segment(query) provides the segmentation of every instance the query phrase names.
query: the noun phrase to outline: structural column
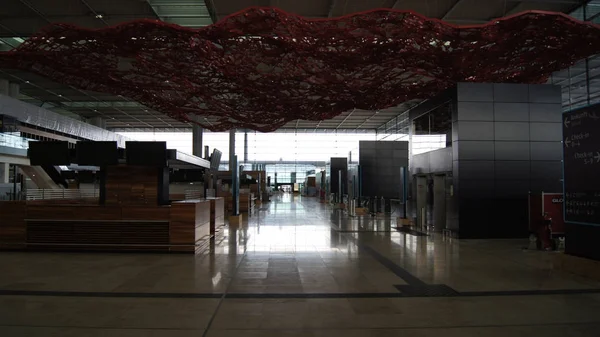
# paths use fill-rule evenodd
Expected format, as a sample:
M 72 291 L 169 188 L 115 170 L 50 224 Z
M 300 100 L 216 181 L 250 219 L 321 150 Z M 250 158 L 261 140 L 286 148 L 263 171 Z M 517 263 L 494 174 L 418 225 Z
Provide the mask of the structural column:
M 20 85 L 17 83 L 10 83 L 9 86 L 8 95 L 13 98 L 18 98 L 20 94 Z
M 247 163 L 248 161 L 248 133 L 246 130 L 244 133 L 244 163 Z
M 5 183 L 9 183 L 9 172 L 10 170 L 9 163 L 0 163 L 0 183 L 7 184 Z
M 201 126 L 194 124 L 192 127 L 192 153 L 193 155 L 198 157 L 202 157 L 203 145 L 203 129 Z
M 10 85 L 8 80 L 4 79 L 0 79 L 0 95 L 4 95 L 9 96 L 9 89 Z
M 236 131 L 237 130 L 234 129 L 230 130 L 229 145 L 229 171 L 233 172 L 235 168 L 236 164 L 234 159 L 235 155 L 235 139 Z

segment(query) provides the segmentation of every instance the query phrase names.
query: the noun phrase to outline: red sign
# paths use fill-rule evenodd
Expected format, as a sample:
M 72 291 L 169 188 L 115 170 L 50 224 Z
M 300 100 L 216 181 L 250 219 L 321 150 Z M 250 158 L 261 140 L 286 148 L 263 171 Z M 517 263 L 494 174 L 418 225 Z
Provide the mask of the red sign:
M 560 233 L 564 233 L 565 229 L 563 213 L 563 193 L 542 193 L 542 214 L 547 213 L 552 219 L 552 232 L 556 234 Z

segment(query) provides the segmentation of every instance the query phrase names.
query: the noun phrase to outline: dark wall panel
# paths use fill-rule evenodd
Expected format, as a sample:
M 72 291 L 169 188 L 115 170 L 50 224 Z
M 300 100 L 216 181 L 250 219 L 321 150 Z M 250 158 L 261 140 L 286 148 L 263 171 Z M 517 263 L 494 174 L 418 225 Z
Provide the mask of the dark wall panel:
M 494 92 L 494 84 L 478 83 L 457 83 L 457 102 L 493 102 Z
M 494 107 L 492 103 L 486 102 L 458 102 L 458 119 L 464 121 L 493 121 L 494 117 Z
M 562 160 L 562 146 L 561 142 L 530 142 L 530 148 L 531 160 L 535 161 L 540 160 L 554 161 L 558 161 Z
M 529 122 L 529 103 L 501 103 L 494 103 L 493 107 L 494 109 L 494 121 L 520 122 Z
M 493 100 L 496 102 L 506 102 L 529 103 L 529 85 L 525 84 L 506 84 L 500 83 L 493 85 L 493 94 L 494 92 Z
M 558 142 L 562 141 L 562 123 L 550 123 L 530 122 L 530 137 L 531 141 L 551 141 Z
M 453 123 L 453 140 L 475 140 L 479 141 L 484 140 L 494 140 L 494 122 L 485 122 L 463 121 L 459 121 Z M 454 137 L 454 130 L 458 130 L 457 131 L 456 137 Z
M 494 177 L 494 161 L 470 161 L 464 160 L 462 161 L 457 161 L 458 165 L 458 174 L 461 180 L 470 180 L 479 179 L 477 180 L 486 179 L 490 179 Z
M 454 186 L 458 199 L 458 226 L 460 236 L 465 238 L 502 237 L 527 237 L 528 217 L 527 196 L 530 191 L 560 191 L 560 182 L 562 174 L 561 157 L 561 129 L 560 88 L 555 86 L 515 84 L 479 84 L 458 84 L 457 91 L 457 111 L 453 127 L 453 164 Z M 472 107 L 481 107 L 493 104 L 493 121 L 487 121 L 487 116 Z M 461 107 L 466 107 L 468 111 L 460 111 Z M 476 117 L 486 121 L 475 121 Z
M 330 175 L 331 178 L 330 183 L 330 189 L 331 193 L 338 193 L 339 189 L 339 174 L 341 171 L 342 194 L 347 194 L 347 175 L 348 167 L 347 158 L 343 157 L 344 158 L 331 158 Z
M 456 158 L 460 158 L 464 160 L 494 160 L 495 156 L 494 142 L 489 140 L 487 141 L 482 141 L 477 140 L 473 141 L 465 141 L 455 142 L 453 145 L 454 155 Z
M 529 111 L 530 121 L 535 122 L 543 122 L 562 123 L 562 119 L 561 117 L 562 111 L 562 107 L 560 103 L 555 104 L 541 103 L 533 103 L 529 105 Z
M 494 122 L 494 132 L 495 140 L 500 141 L 529 141 L 530 137 L 529 122 Z
M 530 176 L 530 161 L 501 161 L 497 160 L 495 163 L 495 180 L 513 180 L 517 179 L 521 180 L 529 180 Z
M 507 141 L 503 142 L 494 142 L 495 150 L 495 160 L 530 160 L 530 149 L 529 142 L 518 142 Z
M 401 195 L 401 177 L 400 173 L 401 167 L 408 167 L 408 142 L 402 141 L 359 141 L 359 163 L 361 167 L 362 175 L 362 191 L 363 196 L 383 196 L 387 198 L 399 198 Z M 428 163 L 421 164 L 428 166 Z

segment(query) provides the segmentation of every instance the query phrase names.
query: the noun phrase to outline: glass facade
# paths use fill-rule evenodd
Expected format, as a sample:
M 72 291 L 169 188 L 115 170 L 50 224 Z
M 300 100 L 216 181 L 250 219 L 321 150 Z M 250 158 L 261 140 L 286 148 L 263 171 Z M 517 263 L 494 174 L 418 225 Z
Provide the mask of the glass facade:
M 357 132 L 328 130 L 328 132 L 299 131 L 264 133 L 252 131 L 247 132 L 247 151 L 245 151 L 244 144 L 245 132 L 236 132 L 236 152 L 240 165 L 244 165 L 245 169 L 252 170 L 252 164 L 265 164 L 265 168 L 273 183 L 277 172 L 277 183 L 303 183 L 308 172 L 325 169 L 331 157 L 347 157 L 354 163 L 358 161 L 359 140 L 376 140 L 376 132 Z M 176 149 L 185 153 L 192 153 L 192 132 L 120 132 L 119 134 L 135 140 L 144 141 L 166 141 L 168 149 Z M 203 135 L 203 146 L 209 146 L 211 151 L 216 148 L 222 152 L 222 159 L 221 170 L 228 170 L 229 146 L 229 132 L 209 132 L 205 131 Z M 247 161 L 243 161 L 245 153 L 247 154 Z
M 553 73 L 548 83 L 562 86 L 562 100 L 563 110 L 567 111 L 594 104 L 600 103 L 600 55 L 595 55 L 581 61 L 566 69 Z M 571 12 L 570 15 L 579 20 L 600 23 L 600 0 L 589 1 Z

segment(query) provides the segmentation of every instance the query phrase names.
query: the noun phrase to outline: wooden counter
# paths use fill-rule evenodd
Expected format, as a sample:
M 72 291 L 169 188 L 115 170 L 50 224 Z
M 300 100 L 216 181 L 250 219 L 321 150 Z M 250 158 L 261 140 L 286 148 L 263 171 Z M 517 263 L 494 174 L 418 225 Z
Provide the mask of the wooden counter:
M 210 224 L 210 213 L 211 204 L 209 200 L 200 199 L 198 200 L 191 200 L 179 201 L 171 203 L 170 216 L 169 237 L 170 251 L 196 252 L 196 248 L 200 241 L 209 239 L 211 235 Z
M 50 204 L 43 201 L 0 201 L 0 249 L 48 249 L 71 250 L 140 250 L 184 252 L 194 253 L 198 247 L 199 242 L 210 238 L 215 231 L 211 232 L 211 201 L 202 199 L 174 202 L 169 206 L 145 205 L 110 205 L 74 204 L 57 204 L 54 199 Z M 224 217 L 223 211 L 218 211 L 218 204 L 223 202 L 223 198 L 218 198 L 213 201 L 216 205 L 215 212 L 215 222 Z

